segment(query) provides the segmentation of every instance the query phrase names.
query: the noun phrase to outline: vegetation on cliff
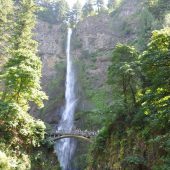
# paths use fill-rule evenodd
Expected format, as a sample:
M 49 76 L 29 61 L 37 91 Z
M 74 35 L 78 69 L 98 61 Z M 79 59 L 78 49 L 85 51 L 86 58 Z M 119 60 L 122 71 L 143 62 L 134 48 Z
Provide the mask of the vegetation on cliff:
M 170 105 L 169 100 L 170 88 L 169 84 L 170 60 L 170 29 L 168 24 L 162 30 L 154 30 L 146 48 L 142 51 L 138 51 L 134 47 L 123 44 L 118 44 L 113 51 L 112 62 L 108 70 L 108 82 L 112 88 L 113 99 L 109 108 L 104 112 L 106 117 L 104 126 L 97 138 L 91 150 L 88 169 L 95 169 L 102 170 L 106 169 L 110 170 L 115 169 L 138 170 L 150 169 L 157 170 L 168 170 L 170 166 L 169 157 L 170 159 L 170 135 L 169 131 L 170 125 Z M 169 8 L 167 2 L 157 1 L 157 6 L 155 1 L 149 1 L 150 6 L 150 10 L 153 15 L 157 15 L 159 23 L 159 27 L 163 21 L 158 18 L 164 18 Z
M 169 130 L 170 125 L 169 122 L 170 119 L 169 114 L 170 107 L 169 102 L 169 72 L 170 67 L 169 62 L 170 36 L 170 32 L 169 28 L 158 31 L 154 31 L 147 48 L 143 53 L 138 54 L 134 48 L 124 45 L 117 45 L 113 53 L 113 57 L 112 64 L 109 68 L 108 73 L 108 80 L 113 88 L 114 101 L 106 113 L 108 116 L 108 120 L 106 120 L 104 127 L 97 138 L 92 150 L 92 157 L 90 169 L 125 169 L 129 170 L 136 169 L 156 169 L 165 170 L 169 168 L 169 159 L 170 155 L 169 138 L 170 137 Z

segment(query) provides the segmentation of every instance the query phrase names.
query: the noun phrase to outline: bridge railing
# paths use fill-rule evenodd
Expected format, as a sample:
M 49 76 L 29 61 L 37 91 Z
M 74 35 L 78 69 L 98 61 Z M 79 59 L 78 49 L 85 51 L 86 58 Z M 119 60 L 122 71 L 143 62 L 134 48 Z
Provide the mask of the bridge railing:
M 84 131 L 77 129 L 76 130 L 68 131 L 62 130 L 58 130 L 54 132 L 52 132 L 54 133 L 50 135 L 52 136 L 56 136 L 69 135 L 77 135 L 81 136 L 90 137 L 97 136 L 98 135 L 98 131 L 90 131 L 84 130 Z

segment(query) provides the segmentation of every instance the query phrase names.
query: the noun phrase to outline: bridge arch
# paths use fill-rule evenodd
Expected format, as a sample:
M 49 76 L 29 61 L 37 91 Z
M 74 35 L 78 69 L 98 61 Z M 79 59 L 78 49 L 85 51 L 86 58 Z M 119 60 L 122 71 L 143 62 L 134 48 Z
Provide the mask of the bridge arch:
M 73 135 L 69 134 L 71 135 L 64 135 L 56 137 L 53 138 L 54 142 L 55 141 L 66 138 L 75 138 L 86 141 L 92 143 L 92 139 L 91 141 L 89 138 L 79 135 Z

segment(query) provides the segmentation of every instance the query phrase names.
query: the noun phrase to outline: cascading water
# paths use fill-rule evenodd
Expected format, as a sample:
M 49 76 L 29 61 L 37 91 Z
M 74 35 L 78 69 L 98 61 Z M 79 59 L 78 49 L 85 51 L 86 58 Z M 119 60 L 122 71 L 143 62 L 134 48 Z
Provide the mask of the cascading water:
M 74 115 L 76 104 L 75 85 L 75 77 L 73 68 L 72 61 L 70 54 L 70 48 L 72 31 L 70 27 L 68 30 L 67 41 L 67 48 L 66 52 L 67 56 L 67 65 L 66 82 L 65 101 L 66 101 L 65 106 L 65 108 L 60 121 L 59 123 L 58 130 L 70 132 L 73 128 L 74 124 Z M 63 170 L 70 170 L 70 162 L 74 153 L 75 149 L 75 143 L 73 139 L 63 139 L 56 143 L 56 144 L 55 148 L 57 152 L 58 157 L 60 164 Z

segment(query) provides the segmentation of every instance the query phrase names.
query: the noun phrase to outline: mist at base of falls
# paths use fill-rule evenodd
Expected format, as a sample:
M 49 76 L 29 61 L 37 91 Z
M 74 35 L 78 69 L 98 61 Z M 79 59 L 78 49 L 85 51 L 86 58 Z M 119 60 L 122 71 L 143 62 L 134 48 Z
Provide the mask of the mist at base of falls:
M 67 131 L 68 132 L 72 130 L 74 126 L 74 114 L 77 102 L 75 92 L 75 78 L 74 71 L 70 54 L 71 38 L 72 32 L 71 28 L 68 28 L 67 39 L 67 47 L 66 51 L 67 59 L 67 67 L 66 78 L 65 101 L 65 106 L 64 111 L 62 114 L 62 116 L 58 126 L 57 130 Z M 71 161 L 76 148 L 76 144 L 74 139 L 68 139 L 70 138 L 66 139 L 62 139 L 56 143 L 55 148 L 62 170 L 71 170 Z

